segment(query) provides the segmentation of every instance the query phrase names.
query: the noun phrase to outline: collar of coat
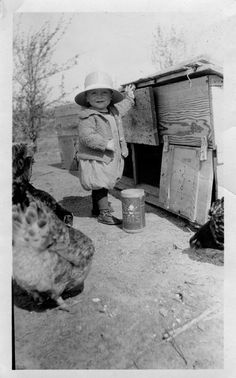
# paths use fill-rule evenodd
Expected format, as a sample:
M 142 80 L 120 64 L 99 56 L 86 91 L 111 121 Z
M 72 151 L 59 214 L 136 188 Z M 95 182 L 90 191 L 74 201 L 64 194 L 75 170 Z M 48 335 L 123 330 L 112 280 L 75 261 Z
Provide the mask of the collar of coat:
M 93 115 L 98 115 L 102 117 L 107 114 L 111 114 L 116 117 L 119 116 L 119 112 L 117 108 L 113 105 L 111 105 L 108 107 L 109 113 L 103 113 L 91 108 L 86 108 L 84 107 L 81 111 L 79 115 L 80 118 L 83 119 L 87 118 Z

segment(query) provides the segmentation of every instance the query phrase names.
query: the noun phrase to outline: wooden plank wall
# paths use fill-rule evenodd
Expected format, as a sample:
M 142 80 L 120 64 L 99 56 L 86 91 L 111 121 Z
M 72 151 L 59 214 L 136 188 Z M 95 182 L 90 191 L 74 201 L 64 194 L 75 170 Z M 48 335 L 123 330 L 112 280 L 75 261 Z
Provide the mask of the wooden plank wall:
M 183 138 L 184 144 L 188 146 L 188 137 L 191 146 L 193 141 L 192 137 L 198 137 L 207 136 L 208 141 L 212 141 L 213 136 L 212 132 L 213 128 L 210 112 L 210 106 L 208 82 L 208 76 L 201 77 L 156 87 L 154 89 L 155 101 L 157 105 L 157 109 L 158 125 L 160 136 L 167 135 L 174 137 L 179 137 Z
M 207 219 L 207 213 L 211 203 L 211 198 L 213 178 L 212 159 L 212 150 L 207 150 L 207 161 L 200 161 L 200 148 L 170 145 L 168 152 L 163 152 L 162 163 L 161 178 L 159 194 L 159 203 L 165 208 L 185 217 L 193 222 L 196 222 L 203 225 Z
M 194 208 L 194 222 L 200 224 L 204 224 L 208 219 L 208 212 L 211 205 L 212 190 L 213 180 L 213 172 L 214 174 L 213 165 L 213 150 L 208 149 L 207 154 L 207 160 L 200 162 L 199 169 L 196 173 L 196 177 L 197 187 L 196 193 L 195 204 L 193 204 Z M 200 159 L 200 151 L 198 151 L 197 158 Z
M 224 194 L 224 158 L 223 160 L 224 152 L 224 139 L 225 123 L 224 119 L 225 115 L 224 108 L 223 79 L 215 75 L 211 75 L 209 79 L 209 90 L 210 98 L 212 113 L 212 117 L 214 125 L 214 136 L 216 151 L 216 156 L 214 159 L 214 164 L 215 178 L 217 186 L 217 190 L 216 197 L 221 198 Z
M 126 141 L 130 143 L 135 143 L 151 145 L 159 145 L 156 114 L 154 100 L 153 91 L 151 87 L 147 87 L 135 90 L 135 105 L 123 118 L 123 123 Z

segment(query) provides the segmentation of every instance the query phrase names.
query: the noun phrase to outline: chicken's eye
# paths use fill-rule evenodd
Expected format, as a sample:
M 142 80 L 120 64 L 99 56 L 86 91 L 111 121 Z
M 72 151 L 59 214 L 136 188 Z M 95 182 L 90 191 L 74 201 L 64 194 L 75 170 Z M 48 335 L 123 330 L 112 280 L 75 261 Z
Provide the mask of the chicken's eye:
M 47 223 L 45 219 L 39 219 L 37 223 L 40 228 L 44 227 L 46 224 Z

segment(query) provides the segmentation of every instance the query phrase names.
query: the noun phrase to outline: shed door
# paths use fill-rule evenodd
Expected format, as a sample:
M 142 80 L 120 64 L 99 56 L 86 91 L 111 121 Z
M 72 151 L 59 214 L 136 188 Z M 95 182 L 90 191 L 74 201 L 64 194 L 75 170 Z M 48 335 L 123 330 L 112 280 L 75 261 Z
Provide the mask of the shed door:
M 203 224 L 206 222 L 211 202 L 213 178 L 213 161 L 212 150 L 208 149 L 207 154 L 207 160 L 203 161 L 200 161 L 200 148 L 194 147 L 189 147 L 173 145 L 169 145 L 168 151 L 163 151 L 160 185 L 159 199 L 160 203 L 163 207 L 188 219 L 199 224 Z
M 137 89 L 135 92 L 135 104 L 130 110 L 123 118 L 123 124 L 125 136 L 126 141 L 130 143 L 144 144 L 149 145 L 159 145 L 159 140 L 158 135 L 156 114 L 154 102 L 154 97 L 153 90 L 150 86 L 145 88 Z

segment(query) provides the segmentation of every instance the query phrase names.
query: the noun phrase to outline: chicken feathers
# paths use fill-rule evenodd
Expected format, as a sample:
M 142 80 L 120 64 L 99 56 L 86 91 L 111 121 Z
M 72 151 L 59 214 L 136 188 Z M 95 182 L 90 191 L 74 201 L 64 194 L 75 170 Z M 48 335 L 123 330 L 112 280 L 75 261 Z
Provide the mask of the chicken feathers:
M 217 199 L 212 205 L 209 211 L 209 220 L 202 226 L 199 229 L 190 239 L 190 244 L 191 248 L 212 248 L 222 250 L 224 249 L 224 197 L 220 198 L 222 199 Z
M 13 277 L 17 284 L 42 303 L 46 299 L 50 298 L 56 301 L 60 307 L 66 309 L 61 295 L 66 292 L 74 290 L 82 285 L 90 269 L 92 259 L 94 252 L 94 247 L 91 239 L 78 230 L 72 228 L 73 214 L 59 205 L 55 199 L 47 192 L 35 188 L 29 182 L 32 172 L 33 154 L 29 147 L 24 143 L 14 143 L 12 150 L 13 190 L 12 194 L 13 212 Z
M 61 296 L 64 292 L 72 290 L 83 283 L 89 272 L 94 252 L 94 247 L 92 241 L 80 231 L 67 226 L 44 204 L 30 196 L 29 205 L 25 210 L 19 205 L 13 205 L 13 277 L 19 286 L 20 286 L 35 298 L 43 298 L 48 297 L 54 300 L 62 307 L 65 306 Z

